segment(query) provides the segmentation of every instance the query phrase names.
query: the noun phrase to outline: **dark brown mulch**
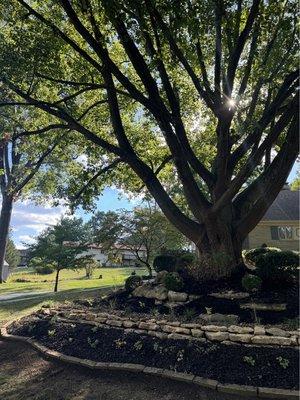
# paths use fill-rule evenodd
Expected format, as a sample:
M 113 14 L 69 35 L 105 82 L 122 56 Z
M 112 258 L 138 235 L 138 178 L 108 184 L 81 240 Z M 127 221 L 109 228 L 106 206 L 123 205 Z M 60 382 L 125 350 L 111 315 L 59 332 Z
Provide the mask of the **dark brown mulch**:
M 133 333 L 125 335 L 121 329 L 112 329 L 96 328 L 89 325 L 67 324 L 59 322 L 52 323 L 47 319 L 32 322 L 29 317 L 11 327 L 10 332 L 14 334 L 33 337 L 48 347 L 69 355 L 96 361 L 104 361 L 133 363 L 191 373 L 201 376 L 215 379 L 221 382 L 248 385 L 294 389 L 298 387 L 299 365 L 298 350 L 290 348 L 256 347 L 250 346 L 216 344 L 209 342 L 190 342 L 186 340 L 162 340 L 148 336 L 143 336 Z

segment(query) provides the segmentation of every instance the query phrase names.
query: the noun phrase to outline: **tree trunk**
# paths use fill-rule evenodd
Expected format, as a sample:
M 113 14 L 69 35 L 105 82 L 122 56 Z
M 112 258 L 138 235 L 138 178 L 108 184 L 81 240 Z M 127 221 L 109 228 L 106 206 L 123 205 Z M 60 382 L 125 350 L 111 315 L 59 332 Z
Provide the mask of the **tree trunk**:
M 217 279 L 231 276 L 238 268 L 242 263 L 242 245 L 243 239 L 237 236 L 230 224 L 221 223 L 219 217 L 210 222 L 206 221 L 205 227 L 204 227 L 199 239 L 195 244 L 198 251 L 199 263 L 203 275 L 203 279 L 208 280 L 212 279 L 215 280 Z
M 3 273 L 5 257 L 6 250 L 8 238 L 10 224 L 13 204 L 13 201 L 11 197 L 4 195 L 2 199 L 2 204 L 0 218 L 0 283 L 4 283 L 4 278 Z
M 58 290 L 59 275 L 60 269 L 57 269 L 56 273 L 55 284 L 54 288 L 54 292 L 57 292 Z

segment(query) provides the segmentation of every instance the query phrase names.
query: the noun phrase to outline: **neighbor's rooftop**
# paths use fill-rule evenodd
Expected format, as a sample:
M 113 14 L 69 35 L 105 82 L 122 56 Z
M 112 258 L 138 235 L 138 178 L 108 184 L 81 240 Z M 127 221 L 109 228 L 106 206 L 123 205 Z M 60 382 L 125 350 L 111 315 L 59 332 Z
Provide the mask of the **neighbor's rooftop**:
M 273 202 L 262 219 L 264 221 L 272 220 L 276 221 L 285 220 L 291 220 L 295 221 L 299 220 L 299 190 L 295 191 L 290 190 L 289 186 L 285 185 L 278 195 L 274 202 Z

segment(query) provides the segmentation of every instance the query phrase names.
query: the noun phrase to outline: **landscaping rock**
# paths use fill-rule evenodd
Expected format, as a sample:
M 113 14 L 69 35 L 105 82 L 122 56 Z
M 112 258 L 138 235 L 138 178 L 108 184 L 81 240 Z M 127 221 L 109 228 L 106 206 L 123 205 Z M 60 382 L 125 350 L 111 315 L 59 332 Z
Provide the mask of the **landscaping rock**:
M 262 326 L 255 326 L 254 329 L 254 335 L 260 335 L 258 336 L 265 335 L 265 328 Z
M 269 303 L 243 303 L 245 304 L 241 304 L 240 307 L 242 309 L 250 309 L 258 311 L 285 311 L 286 309 L 286 303 Z
M 223 332 L 227 332 L 227 327 L 225 326 L 209 325 L 204 325 L 206 326 L 201 326 L 201 329 L 205 331 L 215 332 L 219 332 L 219 331 Z
M 249 333 L 253 333 L 253 328 L 249 327 L 244 327 L 235 325 L 231 325 L 230 327 L 229 325 L 228 331 L 232 333 L 245 334 Z
M 205 335 L 208 340 L 221 342 L 222 341 L 228 340 L 229 336 L 230 335 L 226 332 L 210 332 L 206 331 L 205 334 Z
M 192 336 L 195 337 L 200 338 L 204 336 L 204 332 L 202 330 L 198 329 L 191 329 Z
M 160 284 L 161 283 L 165 282 L 164 281 L 164 279 L 168 273 L 168 271 L 164 270 L 163 271 L 159 271 L 156 276 L 155 281 Z
M 168 291 L 168 298 L 170 301 L 171 302 L 183 302 L 187 301 L 188 295 L 187 293 L 182 292 Z
M 279 328 L 273 327 L 275 328 L 270 328 L 266 329 L 266 333 L 273 336 L 288 337 L 290 337 L 290 333 Z
M 239 317 L 236 315 L 229 315 L 216 313 L 214 314 L 200 314 L 199 317 L 204 321 L 207 323 L 219 323 L 231 325 L 232 324 L 237 324 L 239 320 Z
M 184 339 L 185 340 L 191 340 L 192 338 L 188 335 L 178 334 L 176 333 L 172 333 L 168 335 L 168 339 L 180 340 Z
M 161 301 L 166 300 L 168 296 L 168 292 L 166 288 L 162 285 L 155 286 L 153 287 L 149 285 L 141 285 L 136 288 L 133 292 L 133 296 L 138 297 L 153 298 Z
M 118 327 L 122 327 L 123 323 L 122 321 L 118 320 L 107 320 L 106 323 L 108 325 Z
M 246 343 L 250 343 L 251 341 L 252 335 L 248 334 L 235 334 L 229 333 L 229 340 L 235 342 Z
M 198 299 L 202 297 L 203 296 L 197 295 L 192 295 L 192 294 L 188 296 L 188 300 L 191 301 L 197 300 Z
M 173 332 L 176 333 L 190 335 L 190 329 L 181 327 L 175 327 Z
M 199 324 L 187 323 L 183 323 L 179 326 L 186 328 L 195 329 L 200 329 L 201 327 L 201 325 Z
M 123 326 L 126 328 L 137 328 L 138 324 L 132 321 L 123 321 Z
M 290 338 L 279 337 L 273 336 L 269 336 L 263 335 L 265 336 L 253 336 L 251 340 L 251 342 L 254 344 L 267 345 L 272 345 L 289 346 L 293 343 L 292 342 Z
M 150 330 L 155 331 L 159 329 L 160 328 L 159 325 L 155 324 L 156 323 L 146 322 L 141 322 L 138 327 L 140 328 L 138 329 Z
M 245 292 L 241 292 L 228 291 L 226 292 L 211 293 L 210 296 L 215 298 L 222 299 L 238 300 L 247 298 L 250 296 L 249 293 Z

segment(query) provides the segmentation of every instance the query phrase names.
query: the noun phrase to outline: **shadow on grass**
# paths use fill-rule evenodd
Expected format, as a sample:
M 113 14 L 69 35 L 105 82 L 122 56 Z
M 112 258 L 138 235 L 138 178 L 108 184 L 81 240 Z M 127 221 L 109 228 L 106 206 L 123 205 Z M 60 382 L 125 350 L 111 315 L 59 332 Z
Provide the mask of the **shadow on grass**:
M 50 293 L 41 294 L 33 296 L 28 295 L 27 297 L 25 296 L 19 299 L 8 300 L 4 301 L 0 301 L 0 323 L 2 324 L 11 320 L 13 320 L 32 312 L 43 304 L 47 303 L 69 301 L 76 299 L 82 298 L 86 299 L 87 298 L 96 297 L 107 293 L 115 288 L 111 286 L 94 289 L 71 289 L 65 290 L 55 293 L 54 292 Z

